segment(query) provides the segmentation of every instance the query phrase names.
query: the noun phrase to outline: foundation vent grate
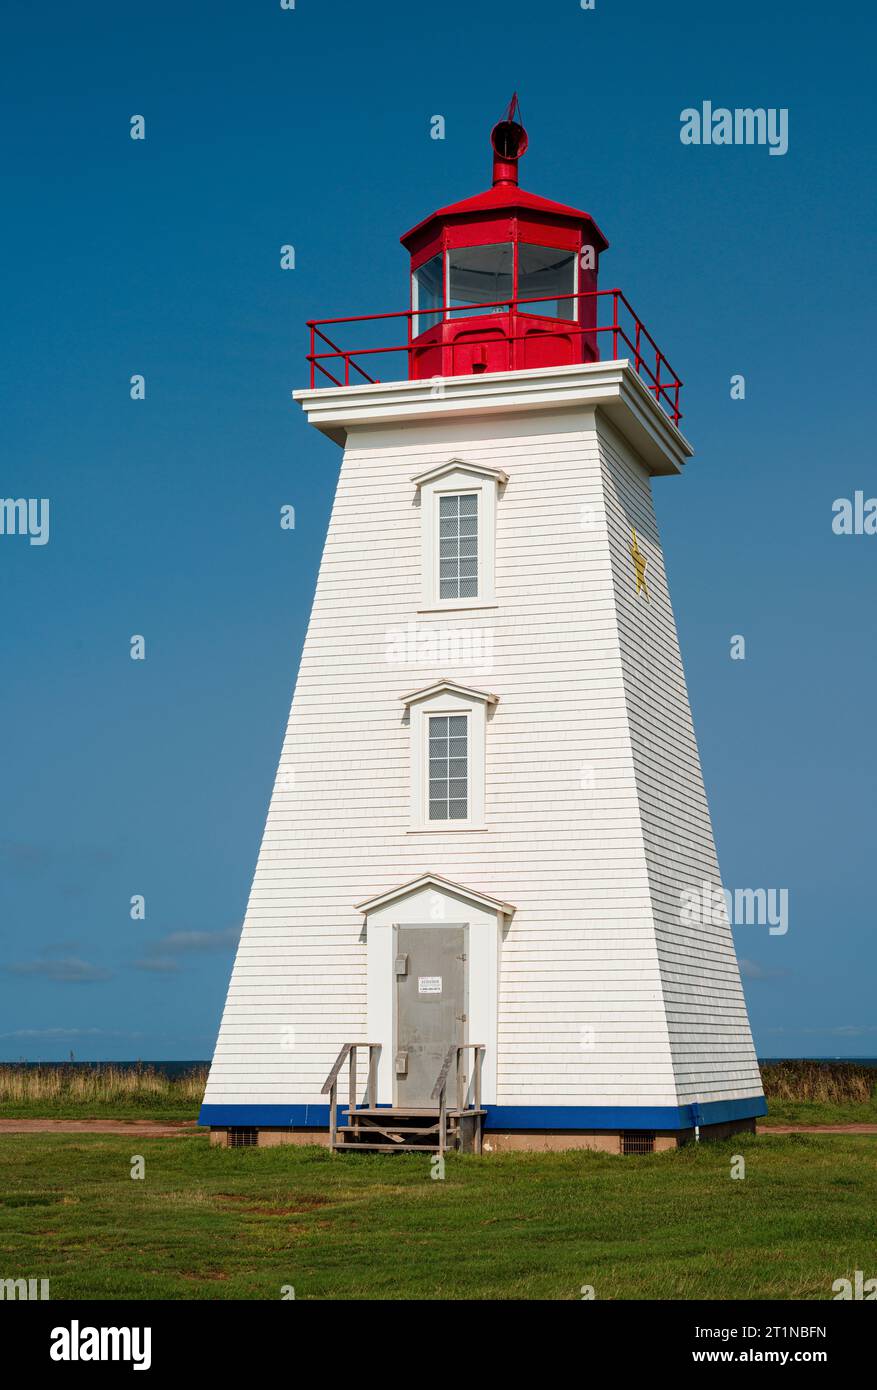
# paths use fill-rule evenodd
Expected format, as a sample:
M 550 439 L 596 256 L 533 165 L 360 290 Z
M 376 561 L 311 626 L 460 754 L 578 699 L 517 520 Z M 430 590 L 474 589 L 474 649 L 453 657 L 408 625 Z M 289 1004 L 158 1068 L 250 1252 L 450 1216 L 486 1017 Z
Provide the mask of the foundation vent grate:
M 258 1130 L 255 1128 L 229 1128 L 227 1136 L 227 1147 L 253 1147 L 258 1146 Z
M 621 1140 L 621 1151 L 623 1155 L 634 1154 L 650 1154 L 654 1152 L 654 1144 L 655 1138 L 654 1133 L 636 1131 L 622 1133 Z

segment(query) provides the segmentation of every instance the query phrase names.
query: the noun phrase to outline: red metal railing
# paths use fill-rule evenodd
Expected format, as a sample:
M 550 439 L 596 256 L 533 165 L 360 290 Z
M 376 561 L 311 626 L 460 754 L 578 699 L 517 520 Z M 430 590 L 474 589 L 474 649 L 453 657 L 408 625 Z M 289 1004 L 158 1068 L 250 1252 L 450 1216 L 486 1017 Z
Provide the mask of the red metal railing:
M 611 335 L 612 360 L 618 360 L 620 346 L 629 349 L 635 370 L 675 424 L 682 418 L 679 401 L 682 383 L 622 292 L 614 289 L 534 299 L 513 299 L 476 304 L 401 311 L 381 314 L 308 321 L 310 333 L 310 386 L 316 387 L 318 371 L 336 386 L 346 386 L 363 381 L 376 384 L 380 379 L 370 375 L 356 359 L 387 354 L 406 354 L 405 375 L 409 375 L 413 347 L 417 350 L 418 342 L 415 322 L 420 316 L 436 322 L 456 314 L 471 316 L 479 311 L 517 313 L 540 313 L 530 306 L 567 300 L 581 301 L 595 300 L 595 323 L 583 325 L 576 320 L 556 319 L 554 314 L 546 315 L 557 323 L 556 337 L 592 337 L 600 357 L 601 335 Z M 406 342 L 396 344 L 342 348 L 325 333 L 324 328 L 355 324 L 379 325 L 382 330 L 398 319 L 406 320 Z M 508 342 L 511 368 L 512 344 L 530 337 L 527 333 L 503 334 L 502 342 Z M 469 347 L 481 345 L 497 349 L 498 339 L 492 337 L 467 341 Z M 343 364 L 343 380 L 326 366 L 326 362 L 336 363 L 339 373 Z M 605 324 L 598 321 L 606 309 L 611 309 L 611 320 Z M 351 372 L 356 373 L 356 380 L 351 382 Z

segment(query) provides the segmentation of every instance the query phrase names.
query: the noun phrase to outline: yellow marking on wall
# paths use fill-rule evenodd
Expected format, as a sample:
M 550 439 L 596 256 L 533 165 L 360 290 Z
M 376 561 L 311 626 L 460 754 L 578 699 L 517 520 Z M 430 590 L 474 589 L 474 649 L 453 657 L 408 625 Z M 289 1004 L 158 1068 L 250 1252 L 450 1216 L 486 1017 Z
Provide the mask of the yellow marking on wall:
M 632 541 L 630 552 L 634 562 L 636 579 L 636 591 L 638 595 L 643 590 L 648 603 L 650 600 L 645 575 L 647 560 L 638 547 L 636 531 L 632 528 Z

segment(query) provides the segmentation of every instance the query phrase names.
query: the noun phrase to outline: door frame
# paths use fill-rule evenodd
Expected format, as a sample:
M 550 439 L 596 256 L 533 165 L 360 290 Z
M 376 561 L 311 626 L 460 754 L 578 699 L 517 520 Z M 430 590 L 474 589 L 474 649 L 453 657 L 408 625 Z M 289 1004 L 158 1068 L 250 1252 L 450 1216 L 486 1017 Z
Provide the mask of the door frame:
M 392 1104 L 398 1106 L 398 1080 L 395 1067 L 395 1057 L 399 1048 L 398 989 L 395 963 L 398 952 L 398 929 L 412 930 L 463 929 L 463 1011 L 464 1015 L 463 1042 L 469 1041 L 470 1008 L 469 1000 L 470 932 L 469 921 L 441 921 L 429 922 L 397 921 L 392 922 L 392 981 L 391 985 L 392 995 Z M 454 1073 L 454 1087 L 456 1083 L 456 1073 Z
M 393 924 L 419 923 L 468 922 L 468 1040 L 487 1045 L 482 1072 L 482 1094 L 484 1105 L 498 1104 L 499 989 L 503 938 L 515 911 L 514 906 L 433 874 L 424 874 L 357 906 L 365 918 L 362 938 L 366 956 L 366 990 L 364 1024 L 368 1039 L 382 1046 L 378 1064 L 378 1104 L 392 1106 L 394 1090 L 393 1013 Z

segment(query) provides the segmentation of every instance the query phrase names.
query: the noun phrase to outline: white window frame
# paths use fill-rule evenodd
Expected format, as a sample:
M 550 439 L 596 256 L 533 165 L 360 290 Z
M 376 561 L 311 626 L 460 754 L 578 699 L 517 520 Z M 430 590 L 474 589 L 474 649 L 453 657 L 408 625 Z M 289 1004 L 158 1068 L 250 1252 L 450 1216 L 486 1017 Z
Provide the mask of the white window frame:
M 485 816 L 486 733 L 488 707 L 497 703 L 497 696 L 447 682 L 439 682 L 432 686 L 404 697 L 403 701 L 409 709 L 411 758 L 410 777 L 410 832 L 453 835 L 457 832 L 486 831 Z M 429 716 L 466 715 L 468 720 L 468 753 L 467 818 L 463 820 L 429 820 Z
M 482 515 L 484 506 L 484 499 L 480 488 L 441 487 L 436 489 L 434 504 L 437 531 L 432 548 L 433 554 L 432 562 L 434 571 L 431 577 L 431 590 L 437 597 L 439 603 L 456 605 L 480 603 L 482 595 L 482 573 L 481 552 L 483 533 Z M 461 499 L 474 496 L 476 504 L 476 587 L 477 591 L 475 595 L 442 597 L 441 592 L 442 575 L 441 534 L 442 509 L 441 503 L 444 498 Z M 459 548 L 462 538 L 459 532 L 459 514 L 457 539 L 459 567 Z
M 445 612 L 497 607 L 495 565 L 497 506 L 500 488 L 507 480 L 505 472 L 454 459 L 414 478 L 420 494 L 422 553 L 422 600 L 419 612 Z M 439 500 L 442 496 L 473 495 L 477 497 L 478 525 L 478 592 L 476 596 L 442 599 L 440 595 L 440 511 Z
M 473 730 L 471 708 L 460 711 L 429 709 L 422 715 L 422 736 L 425 740 L 425 746 L 423 750 L 423 773 L 426 790 L 425 819 L 431 828 L 444 828 L 451 829 L 469 826 L 473 804 L 472 791 L 472 764 Z M 463 818 L 457 817 L 433 818 L 431 814 L 432 797 L 431 793 L 432 775 L 432 765 L 430 745 L 431 724 L 433 719 L 439 718 L 446 719 L 455 716 L 466 720 L 466 796 L 467 816 Z M 450 787 L 447 802 L 451 805 Z

